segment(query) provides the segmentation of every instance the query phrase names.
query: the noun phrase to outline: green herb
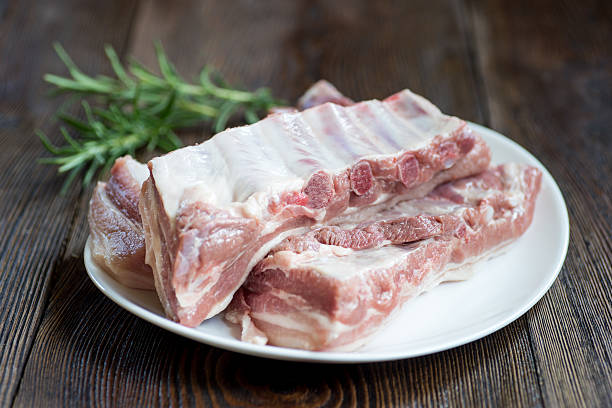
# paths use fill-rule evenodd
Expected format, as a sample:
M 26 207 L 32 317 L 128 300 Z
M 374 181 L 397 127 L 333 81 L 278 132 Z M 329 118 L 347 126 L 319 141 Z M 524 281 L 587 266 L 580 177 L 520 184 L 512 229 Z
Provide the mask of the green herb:
M 157 75 L 135 61 L 130 61 L 125 69 L 113 48 L 107 45 L 105 51 L 116 77 L 100 75 L 93 77 L 83 73 L 71 59 L 61 45 L 56 43 L 54 47 L 58 55 L 68 69 L 70 77 L 63 77 L 51 74 L 44 75 L 44 80 L 55 86 L 54 94 L 67 93 L 80 97 L 85 119 L 81 120 L 60 111 L 57 116 L 63 123 L 60 130 L 66 143 L 60 147 L 53 145 L 43 132 L 36 131 L 46 149 L 55 157 L 43 158 L 40 162 L 59 166 L 58 173 L 68 173 L 62 192 L 66 190 L 76 177 L 82 175 L 83 184 L 88 186 L 100 169 L 108 169 L 119 156 L 133 154 L 143 148 L 151 150 L 158 148 L 164 151 L 170 151 L 181 147 L 181 142 L 175 132 L 179 129 L 211 122 L 214 132 L 222 131 L 233 114 L 241 113 L 248 124 L 259 120 L 258 114 L 284 103 L 273 98 L 268 89 L 263 88 L 250 92 L 232 88 L 206 66 L 201 72 L 197 83 L 193 84 L 184 80 L 169 61 L 160 44 L 156 44 L 156 53 L 161 75 Z

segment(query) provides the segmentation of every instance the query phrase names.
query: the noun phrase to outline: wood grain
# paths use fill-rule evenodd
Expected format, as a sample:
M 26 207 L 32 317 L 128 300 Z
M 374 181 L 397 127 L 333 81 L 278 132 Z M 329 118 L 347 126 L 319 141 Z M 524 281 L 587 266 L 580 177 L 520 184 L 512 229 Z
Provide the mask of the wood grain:
M 510 136 L 536 154 L 559 183 L 569 207 L 571 232 L 569 253 L 559 279 L 548 294 L 527 316 L 529 334 L 536 361 L 544 403 L 551 406 L 612 406 L 612 306 L 608 294 L 612 293 L 611 249 L 612 245 L 612 182 L 612 139 L 609 134 L 612 123 L 612 29 L 612 5 L 608 2 L 586 1 L 579 4 L 572 2 L 517 2 L 487 1 L 475 3 L 472 8 L 480 63 L 491 113 L 492 126 Z
M 3 13 L 0 28 L 0 140 L 2 146 L 0 153 L 0 268 L 2 275 L 0 282 L 0 297 L 2 301 L 0 312 L 0 406 L 9 406 L 21 381 L 23 368 L 30 354 L 30 348 L 48 298 L 51 270 L 59 258 L 75 212 L 74 200 L 80 191 L 77 185 L 64 197 L 58 195 L 61 180 L 55 176 L 53 169 L 38 165 L 35 160 L 43 154 L 43 149 L 32 132 L 38 127 L 51 134 L 58 133 L 50 118 L 50 114 L 57 104 L 43 97 L 46 88 L 40 79 L 45 71 L 63 72 L 51 46 L 53 40 L 59 40 L 75 55 L 83 57 L 83 65 L 90 69 L 98 66 L 103 56 L 99 52 L 104 41 L 121 45 L 130 23 L 129 8 L 91 2 L 42 2 L 12 1 L 2 7 Z
M 0 218 L 0 299 L 0 405 L 33 406 L 232 406 L 241 407 L 436 406 L 607 406 L 611 404 L 611 240 L 610 128 L 612 121 L 611 9 L 609 3 L 588 1 L 580 8 L 569 2 L 532 2 L 420 0 L 410 2 L 346 1 L 181 1 L 144 0 L 137 6 L 123 2 L 53 2 L 34 5 L 12 2 L 0 8 L 0 79 L 0 122 Z M 567 200 L 572 224 L 572 244 L 562 275 L 542 301 L 517 322 L 479 341 L 435 355 L 387 363 L 354 365 L 329 365 L 277 362 L 219 350 L 170 334 L 124 311 L 102 295 L 86 277 L 81 254 L 87 234 L 86 210 L 90 192 L 75 187 L 66 198 L 57 196 L 61 182 L 51 171 L 33 164 L 42 151 L 31 130 L 38 126 L 53 134 L 49 116 L 59 103 L 42 98 L 43 85 L 38 81 L 44 71 L 63 72 L 49 45 L 57 37 L 89 72 L 103 71 L 101 42 L 110 42 L 149 65 L 154 63 L 152 41 L 160 39 L 181 73 L 192 77 L 205 62 L 219 68 L 230 81 L 251 88 L 269 84 L 276 95 L 293 101 L 311 82 L 323 76 L 355 99 L 382 97 L 406 86 L 421 92 L 449 113 L 493 126 L 523 144 L 544 162 L 559 182 Z M 209 134 L 206 130 L 186 137 L 199 141 Z

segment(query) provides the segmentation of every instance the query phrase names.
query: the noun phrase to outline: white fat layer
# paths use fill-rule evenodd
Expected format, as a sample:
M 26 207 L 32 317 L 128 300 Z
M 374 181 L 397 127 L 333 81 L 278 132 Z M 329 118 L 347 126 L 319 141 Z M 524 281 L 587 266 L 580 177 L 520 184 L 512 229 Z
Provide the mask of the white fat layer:
M 266 223 L 261 233 L 262 236 L 273 232 L 280 228 L 283 223 L 287 222 L 287 218 L 282 216 L 277 216 L 266 222 Z M 321 210 L 305 209 L 303 214 L 307 216 L 311 219 L 317 222 L 321 221 L 324 217 L 326 213 L 325 209 Z M 292 233 L 291 235 L 296 235 Z
M 464 123 L 458 119 L 446 116 L 426 101 L 408 91 L 402 91 L 396 98 L 393 107 L 388 106 L 392 102 L 368 101 L 353 106 L 345 107 L 327 103 L 301 112 L 272 115 L 252 125 L 229 129 L 201 144 L 183 148 L 152 160 L 152 174 L 167 214 L 173 219 L 183 201 L 201 201 L 222 208 L 234 207 L 237 211 L 257 215 L 263 199 L 278 196 L 285 191 L 299 191 L 314 172 L 325 169 L 334 173 L 347 169 L 360 159 L 386 157 L 425 146 L 436 136 L 447 137 Z M 388 123 L 372 119 L 382 110 L 389 119 Z M 401 110 L 413 109 L 418 105 L 419 115 L 409 115 Z M 256 192 L 264 195 L 252 201 L 248 201 Z
M 153 273 L 155 288 L 161 303 L 167 315 L 173 319 L 176 319 L 176 315 L 173 311 L 164 286 L 164 280 L 162 275 L 163 269 L 162 233 L 159 229 L 159 225 L 155 222 L 145 222 L 151 215 L 160 211 L 157 201 L 150 198 L 151 191 L 141 195 L 139 208 L 142 217 L 145 236 L 145 243 L 146 247 L 145 256 L 145 263 L 151 267 Z M 142 205 L 144 199 L 147 205 Z M 149 208 L 144 212 L 142 208 Z M 152 187 L 149 185 L 146 187 Z
M 254 319 L 264 321 L 290 330 L 294 330 L 305 333 L 311 334 L 313 326 L 312 321 L 316 321 L 317 326 L 326 332 L 326 342 L 331 342 L 343 333 L 350 330 L 354 329 L 355 325 L 348 325 L 332 318 L 319 310 L 301 308 L 297 313 L 281 314 L 267 312 L 251 312 L 251 315 Z M 296 304 L 302 304 L 304 301 L 301 297 L 282 290 L 274 289 L 270 294 L 276 297 L 289 305 Z M 366 321 L 376 314 L 381 314 L 377 309 L 369 308 L 361 321 Z
M 131 158 L 130 158 L 125 161 L 128 170 L 134 179 L 136 179 L 137 183 L 141 186 L 144 182 L 149 176 L 149 171 L 147 166 Z
M 503 167 L 504 198 L 513 206 L 522 207 L 520 204 L 525 201 L 525 193 L 526 189 L 522 175 L 525 166 L 518 163 L 505 163 Z M 475 204 L 490 194 L 491 190 L 486 188 L 481 188 L 478 183 L 478 179 L 474 182 L 468 182 L 459 192 L 466 202 Z
M 355 250 L 329 245 L 321 245 L 317 251 L 305 251 L 301 253 L 297 253 L 290 251 L 281 251 L 274 255 L 281 257 L 283 265 L 289 265 L 297 269 L 308 269 L 316 272 L 324 276 L 342 280 L 357 276 L 367 275 L 375 264 L 377 270 L 387 269 L 395 265 L 399 258 L 403 258 L 416 249 L 413 245 L 399 246 L 394 245 L 364 250 Z M 268 268 L 273 268 L 274 264 L 270 264 Z
M 295 316 L 284 314 L 276 314 L 268 312 L 258 313 L 260 312 L 252 312 L 251 314 L 254 319 L 268 322 L 287 329 L 309 333 L 312 329 L 311 319 L 316 320 L 319 326 L 330 332 L 338 334 L 350 329 L 351 327 L 336 320 L 332 320 L 326 315 L 318 311 L 309 311 L 301 310 L 299 313 L 300 318 L 296 320 Z M 371 314 L 371 310 L 368 310 L 368 314 Z M 308 317 L 309 319 L 304 319 L 304 317 Z
M 411 217 L 421 215 L 432 216 L 455 213 L 466 206 L 442 199 L 423 198 L 396 202 L 391 205 L 386 203 L 382 206 L 376 205 L 369 207 L 361 208 L 359 212 L 350 213 L 334 219 L 331 225 L 335 225 L 345 229 L 352 229 L 363 223 L 374 221 L 378 222 L 400 218 Z

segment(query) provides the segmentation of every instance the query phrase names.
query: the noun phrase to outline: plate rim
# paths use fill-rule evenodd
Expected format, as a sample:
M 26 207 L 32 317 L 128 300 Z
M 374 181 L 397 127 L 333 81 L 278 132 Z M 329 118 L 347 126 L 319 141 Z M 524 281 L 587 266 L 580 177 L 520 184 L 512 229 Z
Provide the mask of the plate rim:
M 418 357 L 447 350 L 473 342 L 495 332 L 517 320 L 533 307 L 548 291 L 558 276 L 564 264 L 569 246 L 570 226 L 567 208 L 563 195 L 557 183 L 545 166 L 525 148 L 511 139 L 494 130 L 472 122 L 467 122 L 475 131 L 486 134 L 524 154 L 538 166 L 547 182 L 552 188 L 553 199 L 559 205 L 563 216 L 562 237 L 562 250 L 553 271 L 540 287 L 536 294 L 506 317 L 468 335 L 461 336 L 455 339 L 438 344 L 434 347 L 419 347 L 415 351 L 386 353 L 378 352 L 359 353 L 359 350 L 350 352 L 311 351 L 266 345 L 258 345 L 247 343 L 235 338 L 229 338 L 203 332 L 181 325 L 143 307 L 109 288 L 97 278 L 96 274 L 105 274 L 108 278 L 114 279 L 91 260 L 90 239 L 89 234 L 84 250 L 84 263 L 88 276 L 99 290 L 116 304 L 131 313 L 161 328 L 196 341 L 226 350 L 254 356 L 279 360 L 318 363 L 363 363 L 389 361 Z

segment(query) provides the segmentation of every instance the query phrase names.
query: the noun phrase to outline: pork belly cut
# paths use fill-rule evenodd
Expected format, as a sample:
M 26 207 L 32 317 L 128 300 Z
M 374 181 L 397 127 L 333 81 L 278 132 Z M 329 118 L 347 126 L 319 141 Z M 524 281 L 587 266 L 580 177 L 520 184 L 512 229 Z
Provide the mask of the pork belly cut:
M 145 233 L 146 261 L 152 268 L 157 292 L 168 317 L 188 326 L 195 326 L 223 310 L 255 264 L 286 236 L 298 234 L 318 224 L 327 224 L 337 216 L 353 214 L 371 206 L 390 205 L 398 200 L 424 196 L 442 182 L 474 174 L 487 168 L 490 157 L 488 147 L 461 119 L 445 115 L 425 99 L 405 89 L 383 101 L 372 100 L 348 106 L 327 103 L 299 112 L 274 114 L 252 125 L 229 129 L 199 145 L 183 148 L 148 162 L 150 176 L 143 185 L 140 200 L 140 209 Z
M 99 182 L 95 188 L 90 201 L 88 216 L 91 234 L 90 248 L 93 260 L 118 281 L 129 287 L 140 289 L 154 289 L 151 268 L 145 264 L 145 245 L 141 218 L 138 209 L 138 199 L 142 184 L 149 174 L 147 167 L 129 156 L 125 156 L 116 160 L 111 170 L 111 176 L 107 183 Z
M 424 198 L 400 203 L 388 210 L 382 211 L 366 225 L 389 231 L 384 238 L 369 239 L 353 241 L 331 242 L 319 239 L 315 232 L 285 240 L 257 265 L 233 300 L 225 315 L 226 319 L 242 326 L 242 339 L 249 342 L 313 350 L 349 350 L 358 347 L 409 299 L 445 280 L 452 279 L 457 272 L 499 247 L 519 237 L 531 223 L 541 179 L 541 171 L 527 165 L 507 164 L 492 168 L 479 175 L 442 185 Z M 347 221 L 334 227 L 350 236 L 353 230 L 365 227 L 361 216 L 354 222 Z M 419 231 L 419 223 L 426 233 L 406 236 L 406 244 L 397 245 L 406 229 Z M 403 228 L 401 219 L 407 220 L 411 227 Z

